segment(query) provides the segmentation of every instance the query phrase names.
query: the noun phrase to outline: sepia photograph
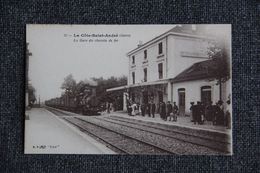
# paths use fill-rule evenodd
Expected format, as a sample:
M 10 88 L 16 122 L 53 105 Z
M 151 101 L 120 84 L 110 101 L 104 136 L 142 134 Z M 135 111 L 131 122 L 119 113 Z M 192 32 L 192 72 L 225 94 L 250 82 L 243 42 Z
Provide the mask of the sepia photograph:
M 24 154 L 120 154 L 165 155 L 224 155 L 228 156 L 233 154 L 232 141 L 232 81 L 231 24 L 172 24 L 150 25 L 146 24 L 134 25 L 73 25 L 51 24 L 26 24 L 26 72 Z

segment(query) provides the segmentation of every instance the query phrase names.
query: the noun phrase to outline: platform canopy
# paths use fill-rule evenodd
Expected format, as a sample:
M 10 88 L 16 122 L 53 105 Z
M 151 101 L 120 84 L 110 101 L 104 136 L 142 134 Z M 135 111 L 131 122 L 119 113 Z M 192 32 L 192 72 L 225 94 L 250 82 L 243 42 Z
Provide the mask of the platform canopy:
M 126 85 L 113 88 L 110 88 L 106 90 L 107 92 L 116 91 L 127 89 L 137 87 L 150 86 L 155 85 L 166 84 L 170 81 L 167 79 L 163 80 L 160 80 L 152 82 L 146 82 L 129 85 Z

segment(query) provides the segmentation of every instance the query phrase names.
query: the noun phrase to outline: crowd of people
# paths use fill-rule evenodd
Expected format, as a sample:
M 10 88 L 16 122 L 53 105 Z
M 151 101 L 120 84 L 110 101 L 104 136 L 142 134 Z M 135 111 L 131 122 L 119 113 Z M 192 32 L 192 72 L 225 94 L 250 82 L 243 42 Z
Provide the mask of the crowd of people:
M 214 106 L 211 102 L 207 104 L 205 104 L 199 101 L 195 104 L 194 102 L 189 103 L 191 104 L 190 109 L 191 121 L 195 124 L 201 125 L 202 124 L 206 121 L 212 122 L 213 125 L 223 125 L 230 129 L 231 125 L 230 101 L 229 99 L 226 103 L 226 110 L 224 110 L 224 106 L 223 101 L 218 101 Z M 133 116 L 137 115 L 146 116 L 154 118 L 155 117 L 156 109 L 159 114 L 160 114 L 160 118 L 165 121 L 174 121 L 176 122 L 179 115 L 179 109 L 175 102 L 174 101 L 172 105 L 170 101 L 166 102 L 168 103 L 162 102 L 161 101 L 159 105 L 157 105 L 152 101 L 146 104 L 141 104 L 128 101 L 127 106 L 128 115 Z
M 214 106 L 211 101 L 209 104 L 205 105 L 202 102 L 198 101 L 196 105 L 192 102 L 190 103 L 191 105 L 190 109 L 191 113 L 192 120 L 190 120 L 194 122 L 194 124 L 204 124 L 205 121 L 209 121 L 213 122 L 213 125 L 223 125 L 227 127 L 229 130 L 231 127 L 231 114 L 230 105 L 231 103 L 229 99 L 226 103 L 226 111 L 224 110 L 224 106 L 223 101 L 219 100 Z
M 149 104 L 144 104 L 140 105 L 139 103 L 134 103 L 134 102 L 132 103 L 128 102 L 127 107 L 128 114 L 132 116 L 136 115 L 140 115 L 145 116 L 145 114 L 148 114 L 149 117 L 153 117 L 154 119 L 155 115 L 156 109 L 156 104 L 153 102 L 147 103 Z
M 156 104 L 152 101 L 146 104 L 141 104 L 128 101 L 127 108 L 128 113 L 130 116 L 141 115 L 143 116 L 148 115 L 148 117 L 150 117 L 155 118 L 156 108 L 157 108 Z M 177 114 L 179 113 L 178 108 L 175 101 L 173 105 L 169 102 L 167 102 L 167 104 L 164 102 L 160 102 L 159 106 L 158 107 L 158 111 L 160 115 L 161 119 L 167 121 L 167 120 L 169 116 L 169 121 L 177 121 Z

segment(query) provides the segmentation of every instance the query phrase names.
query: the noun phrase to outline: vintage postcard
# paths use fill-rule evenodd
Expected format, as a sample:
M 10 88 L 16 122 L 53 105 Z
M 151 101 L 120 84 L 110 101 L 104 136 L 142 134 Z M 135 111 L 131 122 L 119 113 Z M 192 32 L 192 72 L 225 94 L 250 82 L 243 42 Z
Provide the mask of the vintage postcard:
M 49 25 L 27 24 L 26 29 L 26 63 L 25 122 L 25 154 L 132 154 L 165 155 L 232 155 L 232 87 L 231 24 L 183 24 L 161 25 Z

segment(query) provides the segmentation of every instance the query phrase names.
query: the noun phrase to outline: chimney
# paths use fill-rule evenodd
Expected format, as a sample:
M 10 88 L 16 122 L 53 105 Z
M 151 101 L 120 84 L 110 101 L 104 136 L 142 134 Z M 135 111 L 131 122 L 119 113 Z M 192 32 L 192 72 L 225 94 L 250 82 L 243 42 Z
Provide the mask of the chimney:
M 197 25 L 196 26 L 196 32 L 200 34 L 204 33 L 205 35 L 206 30 L 205 26 L 207 26 L 203 24 L 199 24 Z
M 182 24 L 181 27 L 182 32 L 181 30 L 181 32 L 185 33 L 190 34 L 194 33 L 194 26 L 191 24 Z
M 197 25 L 194 25 L 193 23 L 192 27 L 192 31 L 195 32 L 197 31 Z
M 137 46 L 140 47 L 143 45 L 143 42 L 141 41 L 140 40 Z
M 198 33 L 200 30 L 202 26 L 199 24 L 183 24 L 182 27 L 183 32 L 190 33 L 190 34 L 193 33 Z
M 183 24 L 182 27 L 184 31 L 189 31 L 187 32 L 192 31 L 192 25 L 190 24 Z

